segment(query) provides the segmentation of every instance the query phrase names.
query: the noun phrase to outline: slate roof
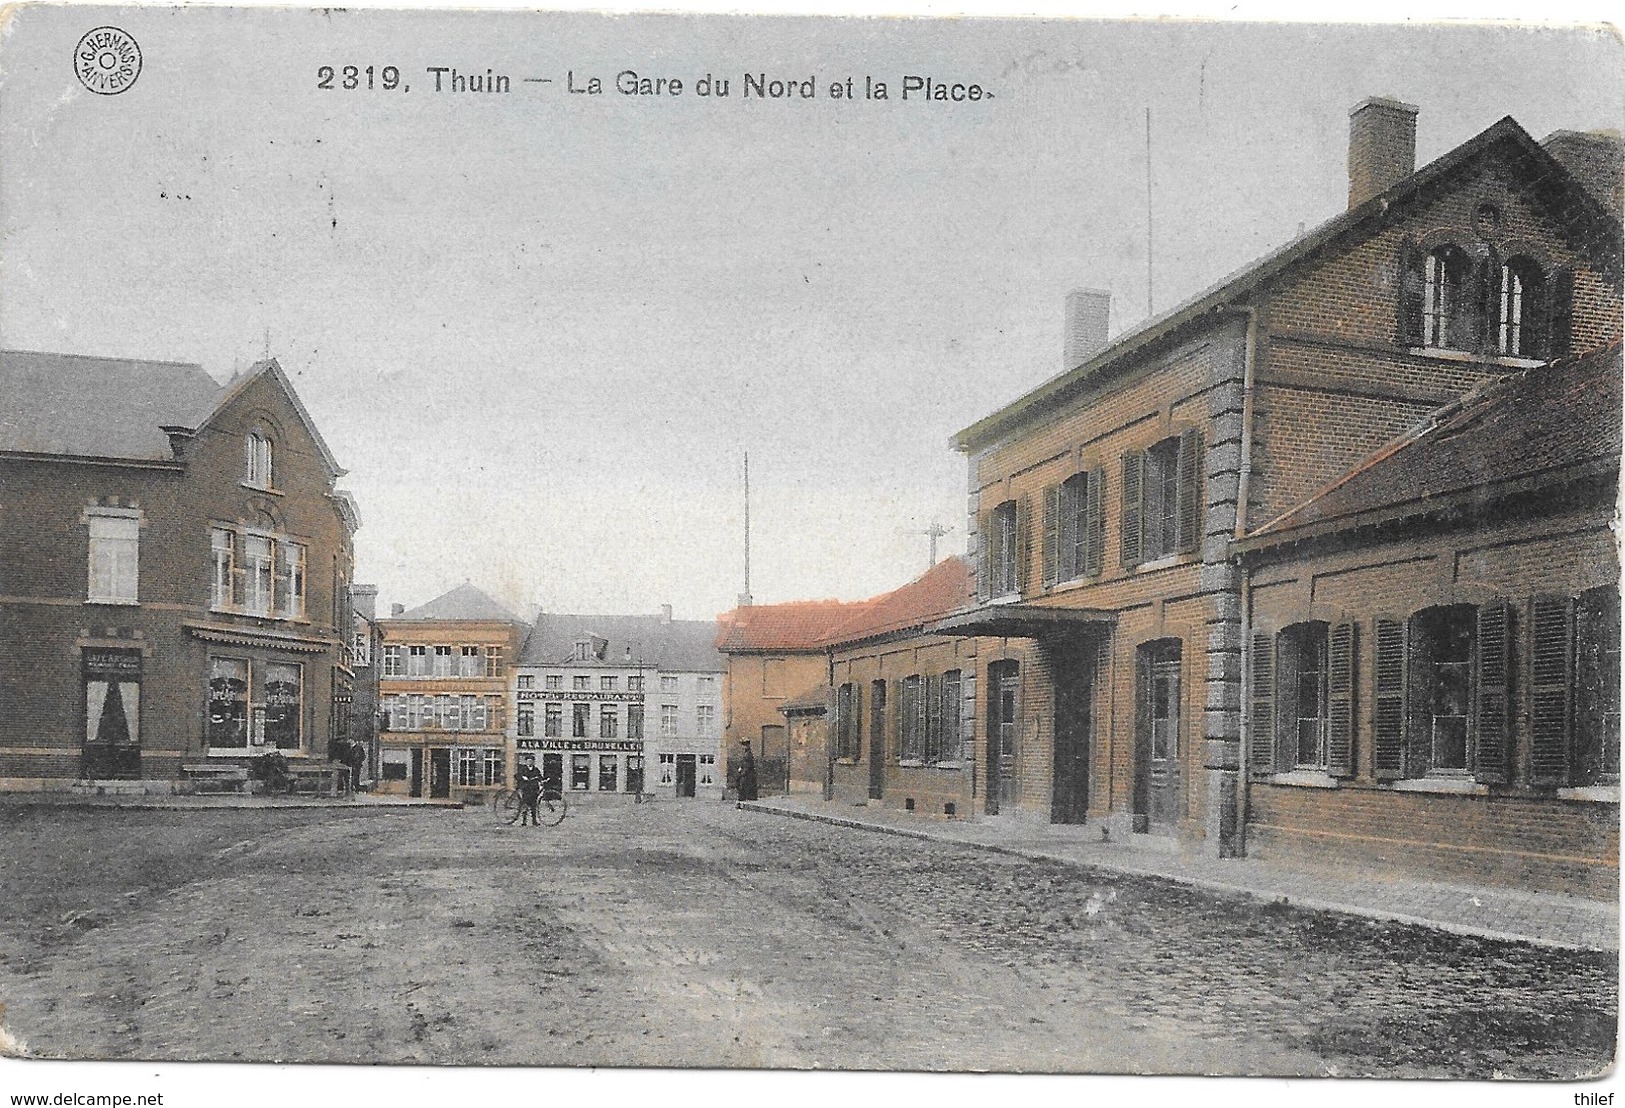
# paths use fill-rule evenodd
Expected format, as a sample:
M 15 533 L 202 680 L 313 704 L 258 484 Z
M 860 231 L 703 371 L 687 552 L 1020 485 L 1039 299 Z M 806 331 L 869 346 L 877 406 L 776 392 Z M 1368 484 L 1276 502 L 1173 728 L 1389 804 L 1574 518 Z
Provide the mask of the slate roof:
M 519 661 L 521 665 L 564 666 L 573 663 L 576 641 L 585 638 L 599 641 L 601 653 L 584 664 L 594 667 L 653 668 L 670 672 L 722 673 L 725 662 L 716 647 L 718 625 L 715 621 L 668 620 L 661 615 L 592 615 L 544 613 L 540 615 L 521 649 Z
M 822 640 L 823 645 L 832 646 L 862 641 L 902 631 L 917 631 L 927 624 L 966 607 L 972 598 L 969 562 L 960 555 L 943 560 L 913 581 L 893 591 L 871 599 L 847 619 L 830 630 Z
M 868 603 L 818 600 L 737 608 L 719 617 L 716 648 L 724 653 L 797 652 L 819 652 L 825 635 Z
M 25 351 L 0 350 L 0 450 L 45 454 L 141 460 L 175 460 L 163 426 L 196 428 L 213 412 L 226 390 L 198 365 Z
M 1622 362 L 1619 342 L 1605 349 L 1538 367 L 1490 383 L 1435 413 L 1427 422 L 1373 454 L 1347 474 L 1315 493 L 1311 498 L 1257 529 L 1240 547 L 1245 550 L 1265 548 L 1319 535 L 1454 508 L 1483 506 L 1508 493 L 1556 485 L 1589 470 L 1617 474 L 1622 448 Z
M 1052 378 L 952 437 L 951 447 L 968 453 L 1023 425 L 1035 413 L 1060 407 L 1117 368 L 1117 363 L 1227 309 L 1246 302 L 1254 292 L 1301 263 L 1365 237 L 1400 218 L 1411 203 L 1426 197 L 1474 159 L 1498 148 L 1531 186 L 1532 193 L 1598 260 L 1601 268 L 1615 284 L 1621 280 L 1621 227 L 1602 202 L 1509 115 L 1363 204 L 1343 212 L 1228 276 L 1215 285 L 1161 315 L 1147 320 L 1083 363 Z
M 10 350 L 0 351 L 0 450 L 40 454 L 151 461 L 175 461 L 167 429 L 196 431 L 254 381 L 269 374 L 283 390 L 333 478 L 344 474 L 295 390 L 275 359 L 260 361 L 222 386 L 196 364 Z
M 388 617 L 393 621 L 448 621 L 525 623 L 522 619 L 475 586 L 465 582 L 438 597 L 396 616 Z

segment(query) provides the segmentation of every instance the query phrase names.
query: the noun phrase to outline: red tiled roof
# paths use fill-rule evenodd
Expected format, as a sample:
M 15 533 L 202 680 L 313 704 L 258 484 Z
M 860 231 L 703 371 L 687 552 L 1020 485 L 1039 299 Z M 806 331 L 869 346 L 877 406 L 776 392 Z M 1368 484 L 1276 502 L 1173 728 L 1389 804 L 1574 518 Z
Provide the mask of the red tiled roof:
M 971 578 L 967 560 L 959 555 L 942 561 L 913 581 L 893 591 L 871 599 L 845 621 L 832 629 L 823 639 L 823 645 L 829 646 L 858 641 L 898 631 L 916 628 L 966 607 L 971 598 Z
M 718 618 L 717 649 L 724 653 L 743 653 L 769 651 L 812 652 L 820 650 L 823 636 L 867 603 L 820 600 L 736 608 Z
M 1574 467 L 1601 462 L 1617 468 L 1622 444 L 1622 360 L 1618 342 L 1608 348 L 1524 371 L 1480 389 L 1434 414 L 1428 422 L 1387 446 L 1301 504 L 1256 530 L 1244 546 L 1258 548 L 1399 516 L 1416 514 L 1451 505 L 1468 496 L 1481 502 L 1491 500 L 1499 489 L 1560 480 Z

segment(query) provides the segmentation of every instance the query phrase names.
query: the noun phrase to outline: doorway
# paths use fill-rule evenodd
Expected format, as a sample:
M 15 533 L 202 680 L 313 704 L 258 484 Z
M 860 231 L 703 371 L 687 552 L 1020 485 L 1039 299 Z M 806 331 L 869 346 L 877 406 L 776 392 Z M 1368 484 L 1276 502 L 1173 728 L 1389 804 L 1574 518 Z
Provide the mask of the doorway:
M 869 759 L 869 799 L 882 799 L 884 791 L 886 756 L 885 734 L 887 687 L 885 680 L 878 680 L 871 683 Z
M 988 815 L 998 815 L 1003 806 L 1013 805 L 1016 795 L 1015 764 L 1019 706 L 1020 663 L 1014 661 L 998 661 L 988 666 L 989 697 L 988 702 L 985 810 Z
M 1181 644 L 1178 640 L 1164 640 L 1143 645 L 1137 655 L 1135 774 L 1133 798 L 1134 831 L 1165 833 L 1171 831 L 1178 819 L 1182 744 L 1182 667 Z
M 696 794 L 696 756 L 692 754 L 677 754 L 676 759 L 676 771 L 675 790 L 678 797 L 693 798 Z
M 433 748 L 430 752 L 430 798 L 445 799 L 450 797 L 450 750 L 446 748 Z
M 1092 643 L 1069 641 L 1050 647 L 1050 667 L 1054 684 L 1054 742 L 1051 823 L 1080 824 L 1085 822 L 1088 804 L 1089 747 L 1091 738 L 1091 705 L 1094 682 L 1095 654 Z
M 423 750 L 414 748 L 411 752 L 409 795 L 416 798 L 421 798 L 423 794 Z
M 556 798 L 563 795 L 564 787 L 563 761 L 561 752 L 544 752 L 542 756 L 542 776 L 543 796 L 550 798 Z

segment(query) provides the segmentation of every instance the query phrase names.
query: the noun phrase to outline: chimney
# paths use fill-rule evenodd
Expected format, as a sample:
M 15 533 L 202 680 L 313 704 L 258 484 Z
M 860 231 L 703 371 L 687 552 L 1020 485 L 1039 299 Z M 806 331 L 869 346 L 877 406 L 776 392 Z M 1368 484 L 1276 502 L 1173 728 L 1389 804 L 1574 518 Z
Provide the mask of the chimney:
M 1581 132 L 1565 130 L 1553 133 L 1540 144 L 1618 220 L 1625 205 L 1625 147 L 1617 131 L 1599 131 Z
M 404 604 L 400 603 L 391 603 L 391 617 L 399 617 L 403 615 L 405 610 Z
M 672 604 L 662 604 L 660 607 L 662 623 L 671 623 L 673 616 Z
M 370 622 L 376 621 L 376 601 L 379 591 L 377 585 L 367 584 L 355 584 L 350 587 L 352 605 L 354 612 Z
M 1417 107 L 1388 98 L 1371 97 L 1351 109 L 1347 163 L 1349 183 L 1349 209 L 1356 208 L 1411 175 L 1415 170 L 1415 147 Z
M 1084 288 L 1075 290 L 1067 295 L 1063 359 L 1063 371 L 1075 369 L 1107 346 L 1110 291 Z

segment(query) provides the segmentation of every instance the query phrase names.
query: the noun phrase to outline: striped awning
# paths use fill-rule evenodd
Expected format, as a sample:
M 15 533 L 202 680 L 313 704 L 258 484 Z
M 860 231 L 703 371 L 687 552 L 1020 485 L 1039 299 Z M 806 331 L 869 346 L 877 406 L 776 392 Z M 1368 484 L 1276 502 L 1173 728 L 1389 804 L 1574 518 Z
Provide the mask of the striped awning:
M 251 629 L 213 625 L 186 623 L 182 625 L 193 637 L 206 641 L 249 648 L 270 649 L 309 654 L 322 654 L 338 649 L 340 644 L 335 640 L 259 632 Z

